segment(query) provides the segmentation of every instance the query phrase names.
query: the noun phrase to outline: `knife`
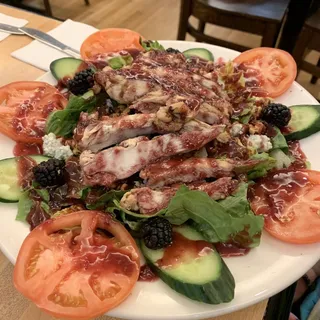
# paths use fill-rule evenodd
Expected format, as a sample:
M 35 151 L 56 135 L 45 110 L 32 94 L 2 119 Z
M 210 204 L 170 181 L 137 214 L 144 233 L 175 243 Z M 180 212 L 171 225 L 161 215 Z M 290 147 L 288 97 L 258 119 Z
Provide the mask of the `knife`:
M 1 23 L 0 24 L 0 31 L 4 31 L 4 32 L 12 34 L 16 34 L 23 35 L 23 32 L 18 29 L 20 28 L 13 26 Z
M 19 28 L 14 26 L 9 25 L 0 23 L 0 31 L 2 31 L 13 34 L 23 35 L 27 35 L 41 42 L 50 46 L 67 54 L 76 58 L 80 58 L 80 52 L 68 46 L 57 40 L 53 37 L 39 30 L 30 28 L 23 27 Z
M 43 43 L 51 46 L 67 54 L 76 58 L 80 58 L 80 52 L 68 46 L 57 40 L 53 37 L 49 35 L 48 34 L 36 29 L 24 27 L 19 28 L 20 32 L 21 31 L 25 34 Z

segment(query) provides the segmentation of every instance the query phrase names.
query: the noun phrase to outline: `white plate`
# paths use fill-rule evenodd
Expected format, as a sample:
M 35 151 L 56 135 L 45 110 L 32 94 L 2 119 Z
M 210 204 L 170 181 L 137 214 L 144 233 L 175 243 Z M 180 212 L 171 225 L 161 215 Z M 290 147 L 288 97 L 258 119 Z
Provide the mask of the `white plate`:
M 147 283 L 139 282 L 128 299 L 118 307 L 110 312 L 109 315 L 121 318 L 142 320 L 143 319 L 154 320 L 203 319 L 232 312 L 256 303 L 277 293 L 291 284 L 300 277 L 320 259 L 320 244 L 306 245 L 293 245 L 278 241 L 264 232 L 262 236 L 260 247 L 253 250 L 246 256 L 225 259 L 225 260 L 236 280 L 235 298 L 232 302 L 215 306 L 194 302 L 180 295 L 169 288 L 160 280 L 154 283 Z M 0 223 L 1 227 L 0 238 L 0 248 L 13 264 L 14 263 L 21 245 L 29 231 L 29 227 L 23 223 L 15 221 L 15 217 L 17 210 L 17 204 L 1 204 Z M 160 41 L 164 46 L 176 48 L 182 51 L 190 48 L 199 47 L 210 49 L 216 58 L 220 57 L 231 59 L 238 55 L 238 52 L 220 47 L 200 43 L 177 41 Z M 298 84 L 294 83 L 288 91 L 276 100 L 287 105 L 302 104 L 317 104 L 316 100 Z M 319 133 L 302 141 L 302 148 L 310 161 L 313 169 L 320 170 L 320 154 L 318 150 L 320 143 L 320 135 Z M 11 140 L 1 135 L 0 139 L 1 149 L 1 158 L 11 157 L 14 144 Z M 40 80 L 55 83 L 52 75 L 47 73 Z

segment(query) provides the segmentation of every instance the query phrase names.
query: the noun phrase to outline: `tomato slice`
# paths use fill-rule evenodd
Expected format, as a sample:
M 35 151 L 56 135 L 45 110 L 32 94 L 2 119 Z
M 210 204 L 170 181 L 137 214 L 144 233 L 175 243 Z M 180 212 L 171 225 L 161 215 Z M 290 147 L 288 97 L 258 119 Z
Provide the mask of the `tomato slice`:
M 42 143 L 42 137 L 45 133 L 45 125 L 48 115 L 53 111 L 63 109 L 67 104 L 67 99 L 54 87 L 44 82 L 32 81 L 28 81 L 24 82 L 14 82 L 0 88 L 0 122 L 1 120 L 0 132 L 18 142 L 33 143 Z
M 232 61 L 241 64 L 245 66 L 243 67 L 254 68 L 260 71 L 263 79 L 260 81 L 261 87 L 269 93 L 269 96 L 275 98 L 287 91 L 294 81 L 297 75 L 297 66 L 295 61 L 291 55 L 285 51 L 273 48 L 262 47 L 249 50 L 242 53 Z
M 135 242 L 124 226 L 112 219 L 111 215 L 95 211 L 79 211 L 46 221 L 33 230 L 24 241 L 19 253 L 14 270 L 14 283 L 17 289 L 28 298 L 35 302 L 41 309 L 56 317 L 61 317 L 69 319 L 90 319 L 98 316 L 119 305 L 130 293 L 139 277 L 140 261 L 139 252 Z
M 320 172 L 300 169 L 302 170 L 283 170 L 272 172 L 267 176 L 258 180 L 256 184 L 249 189 L 248 196 L 252 209 L 256 215 L 264 215 L 265 219 L 264 229 L 275 237 L 283 241 L 293 243 L 303 244 L 320 242 Z
M 82 44 L 80 51 L 82 59 L 90 59 L 98 55 L 113 52 L 129 49 L 136 49 L 141 51 L 143 49 L 140 43 L 140 39 L 141 35 L 138 33 L 128 29 L 114 28 L 109 28 L 98 31 L 86 38 Z

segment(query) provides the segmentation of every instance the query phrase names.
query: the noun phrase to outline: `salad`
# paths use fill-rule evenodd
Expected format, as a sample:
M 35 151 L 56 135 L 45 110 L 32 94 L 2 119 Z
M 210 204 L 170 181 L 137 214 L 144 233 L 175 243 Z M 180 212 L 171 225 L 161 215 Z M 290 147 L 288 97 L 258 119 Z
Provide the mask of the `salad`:
M 13 158 L 0 160 L 0 202 L 18 202 L 16 220 L 30 224 L 30 232 L 21 247 L 14 270 L 14 284 L 19 291 L 45 311 L 55 316 L 70 319 L 88 319 L 104 314 L 124 301 L 132 291 L 137 281 L 162 281 L 175 291 L 193 300 L 209 304 L 229 303 L 234 297 L 235 281 L 223 258 L 246 255 L 251 250 L 258 250 L 263 229 L 279 240 L 299 244 L 320 242 L 320 220 L 319 213 L 320 173 L 309 169 L 309 164 L 299 145 L 299 140 L 320 131 L 320 105 L 285 106 L 272 100 L 288 90 L 295 78 L 297 69 L 293 58 L 285 52 L 271 48 L 257 48 L 242 53 L 233 61 L 224 61 L 223 57 L 215 57 L 206 49 L 196 48 L 181 52 L 174 48 L 164 48 L 159 42 L 145 40 L 137 33 L 124 29 L 105 29 L 97 32 L 85 40 L 81 49 L 82 59 L 64 58 L 52 62 L 50 68 L 58 83 L 55 87 L 39 81 L 15 82 L 0 88 L 1 120 L 0 132 L 16 141 Z

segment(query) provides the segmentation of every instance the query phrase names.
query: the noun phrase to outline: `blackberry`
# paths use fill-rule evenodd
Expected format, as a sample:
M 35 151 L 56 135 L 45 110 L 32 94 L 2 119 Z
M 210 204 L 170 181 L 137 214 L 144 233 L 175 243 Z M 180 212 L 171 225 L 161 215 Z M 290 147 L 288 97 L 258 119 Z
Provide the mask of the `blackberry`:
M 48 161 L 44 161 L 42 162 L 38 165 L 33 168 L 33 172 L 35 181 L 40 184 L 40 186 L 44 187 L 57 186 L 64 184 L 65 163 L 63 160 L 53 159 L 49 159 Z
M 68 81 L 67 84 L 68 89 L 74 94 L 77 95 L 81 95 L 85 93 L 91 88 L 92 88 L 94 84 L 94 80 L 93 73 L 94 75 L 94 70 L 90 68 L 83 70 L 75 74 L 74 78 Z
M 280 128 L 287 126 L 291 118 L 291 113 L 289 108 L 284 105 L 276 103 L 270 103 L 262 112 L 261 116 L 262 120 L 266 121 L 268 123 L 276 126 Z
M 166 52 L 170 53 L 174 53 L 175 54 L 180 53 L 180 51 L 176 49 L 172 48 L 168 48 L 167 50 L 166 48 Z
M 140 229 L 142 237 L 146 246 L 151 249 L 160 249 L 168 246 L 172 244 L 172 227 L 168 220 L 157 216 L 144 221 Z

